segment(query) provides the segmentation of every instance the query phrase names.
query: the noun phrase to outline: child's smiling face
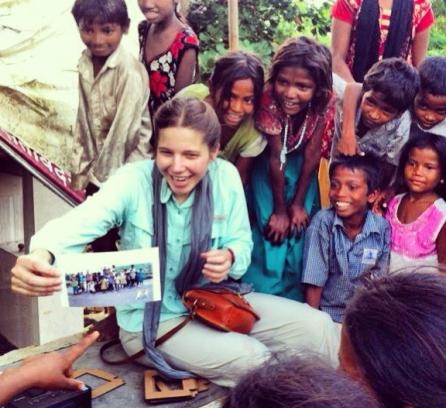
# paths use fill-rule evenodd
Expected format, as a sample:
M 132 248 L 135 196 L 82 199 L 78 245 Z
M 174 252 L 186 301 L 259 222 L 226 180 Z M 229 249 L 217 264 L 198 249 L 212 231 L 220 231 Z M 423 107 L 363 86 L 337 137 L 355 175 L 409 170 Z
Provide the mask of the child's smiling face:
M 410 152 L 406 163 L 404 167 L 404 176 L 406 184 L 412 194 L 427 194 L 434 191 L 440 182 L 441 176 L 441 167 L 440 158 L 436 151 L 431 148 L 420 148 L 414 147 Z
M 413 112 L 417 122 L 422 129 L 428 130 L 436 125 L 446 119 L 446 95 L 435 95 L 426 91 L 421 91 L 415 96 Z
M 361 103 L 361 122 L 364 127 L 368 129 L 372 129 L 380 126 L 396 118 L 401 112 L 387 102 L 385 96 L 382 92 L 371 90 L 364 92 Z
M 316 83 L 308 70 L 302 67 L 291 66 L 287 66 L 280 69 L 274 82 L 273 86 L 274 96 L 283 111 L 288 115 L 295 115 L 302 111 L 312 100 L 316 91 Z
M 176 0 L 138 0 L 138 4 L 147 21 L 152 24 L 160 23 L 171 17 L 175 15 L 175 9 L 177 5 L 178 1 Z
M 78 28 L 80 33 L 81 38 L 84 43 L 91 52 L 93 56 L 100 58 L 106 58 L 112 54 L 118 47 L 122 38 L 122 35 L 127 32 L 127 28 L 123 28 L 120 24 L 107 22 L 107 23 L 92 22 L 86 23 L 88 22 L 81 21 Z
M 338 216 L 343 219 L 352 219 L 356 218 L 361 219 L 368 208 L 369 203 L 373 202 L 376 196 L 376 192 L 368 192 L 367 175 L 362 169 L 351 169 L 339 164 L 334 170 L 333 174 L 330 181 L 330 188 L 329 193 L 330 201 Z

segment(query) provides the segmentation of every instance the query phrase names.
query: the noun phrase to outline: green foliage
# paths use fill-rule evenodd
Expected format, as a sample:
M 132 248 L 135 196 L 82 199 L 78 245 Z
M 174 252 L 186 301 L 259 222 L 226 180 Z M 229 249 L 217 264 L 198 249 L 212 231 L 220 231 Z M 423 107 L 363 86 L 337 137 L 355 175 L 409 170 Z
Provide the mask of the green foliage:
M 431 30 L 431 34 L 430 38 L 428 54 L 431 55 L 446 55 L 446 2 L 443 0 L 433 0 L 432 3 L 433 8 L 436 19 L 435 23 Z
M 322 43 L 329 46 L 331 21 L 330 10 L 333 0 L 239 0 L 239 34 L 240 48 L 258 54 L 267 66 L 274 51 L 286 38 L 298 35 L 304 35 L 315 38 Z M 203 80 L 207 78 L 213 66 L 216 57 L 225 53 L 228 48 L 228 31 L 227 0 L 191 0 L 187 19 L 200 38 L 201 45 L 200 60 L 200 68 Z M 428 55 L 446 55 L 446 0 L 432 0 L 436 21 L 432 28 Z
M 329 0 L 320 1 L 321 5 L 317 7 L 304 0 L 239 0 L 239 38 L 240 48 L 258 54 L 267 66 L 276 47 L 287 38 L 298 35 L 305 35 L 317 38 L 326 44 L 328 42 L 326 34 L 330 31 Z M 200 69 L 204 80 L 209 74 L 216 57 L 224 53 L 228 48 L 228 33 L 227 0 L 191 0 L 188 12 L 187 19 L 194 30 L 200 37 Z M 325 42 L 321 39 L 325 37 Z

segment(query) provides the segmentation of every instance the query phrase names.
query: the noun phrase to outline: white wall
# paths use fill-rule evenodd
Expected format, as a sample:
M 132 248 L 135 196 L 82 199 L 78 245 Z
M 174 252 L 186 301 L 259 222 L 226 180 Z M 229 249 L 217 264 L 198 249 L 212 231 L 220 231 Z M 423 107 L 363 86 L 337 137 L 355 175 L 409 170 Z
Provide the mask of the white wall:
M 15 262 L 15 254 L 0 250 L 0 332 L 12 343 L 19 347 L 28 346 L 34 344 L 38 345 L 83 331 L 83 312 L 81 308 L 62 308 L 59 296 L 55 295 L 50 297 L 33 298 L 17 295 L 10 290 L 10 270 Z M 5 226 L 5 231 L 12 231 L 23 240 L 23 220 L 22 185 L 20 177 L 0 174 L 0 217 L 1 227 Z M 33 190 L 35 230 L 39 230 L 46 222 L 67 212 L 71 207 L 36 179 L 33 179 Z M 4 232 L 2 237 L 10 236 Z

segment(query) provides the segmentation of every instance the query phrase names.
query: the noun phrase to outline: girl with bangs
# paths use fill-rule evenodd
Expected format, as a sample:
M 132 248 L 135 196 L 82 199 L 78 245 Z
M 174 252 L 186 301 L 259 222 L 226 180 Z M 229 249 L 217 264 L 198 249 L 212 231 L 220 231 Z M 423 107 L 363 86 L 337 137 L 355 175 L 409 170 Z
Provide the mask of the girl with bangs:
M 314 206 L 318 206 L 317 194 L 318 190 L 316 173 L 321 157 L 328 158 L 334 117 L 334 98 L 332 92 L 332 69 L 330 52 L 326 47 L 306 37 L 288 39 L 278 50 L 272 60 L 269 78 L 263 94 L 259 111 L 256 117 L 256 128 L 266 136 L 268 147 L 255 163 L 252 173 L 251 188 L 255 221 L 252 227 L 254 246 L 252 262 L 243 280 L 253 283 L 257 291 L 288 297 L 293 299 L 302 300 L 303 296 L 300 285 L 304 239 L 303 232 L 309 222 L 309 217 Z

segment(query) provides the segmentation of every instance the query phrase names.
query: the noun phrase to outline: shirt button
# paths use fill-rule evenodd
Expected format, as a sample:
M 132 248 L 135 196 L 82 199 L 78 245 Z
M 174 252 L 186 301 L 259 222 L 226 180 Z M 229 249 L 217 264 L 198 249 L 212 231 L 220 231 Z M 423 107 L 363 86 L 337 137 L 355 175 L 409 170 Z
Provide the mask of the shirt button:
M 181 241 L 181 239 L 177 238 L 176 241 L 178 243 L 182 242 Z

